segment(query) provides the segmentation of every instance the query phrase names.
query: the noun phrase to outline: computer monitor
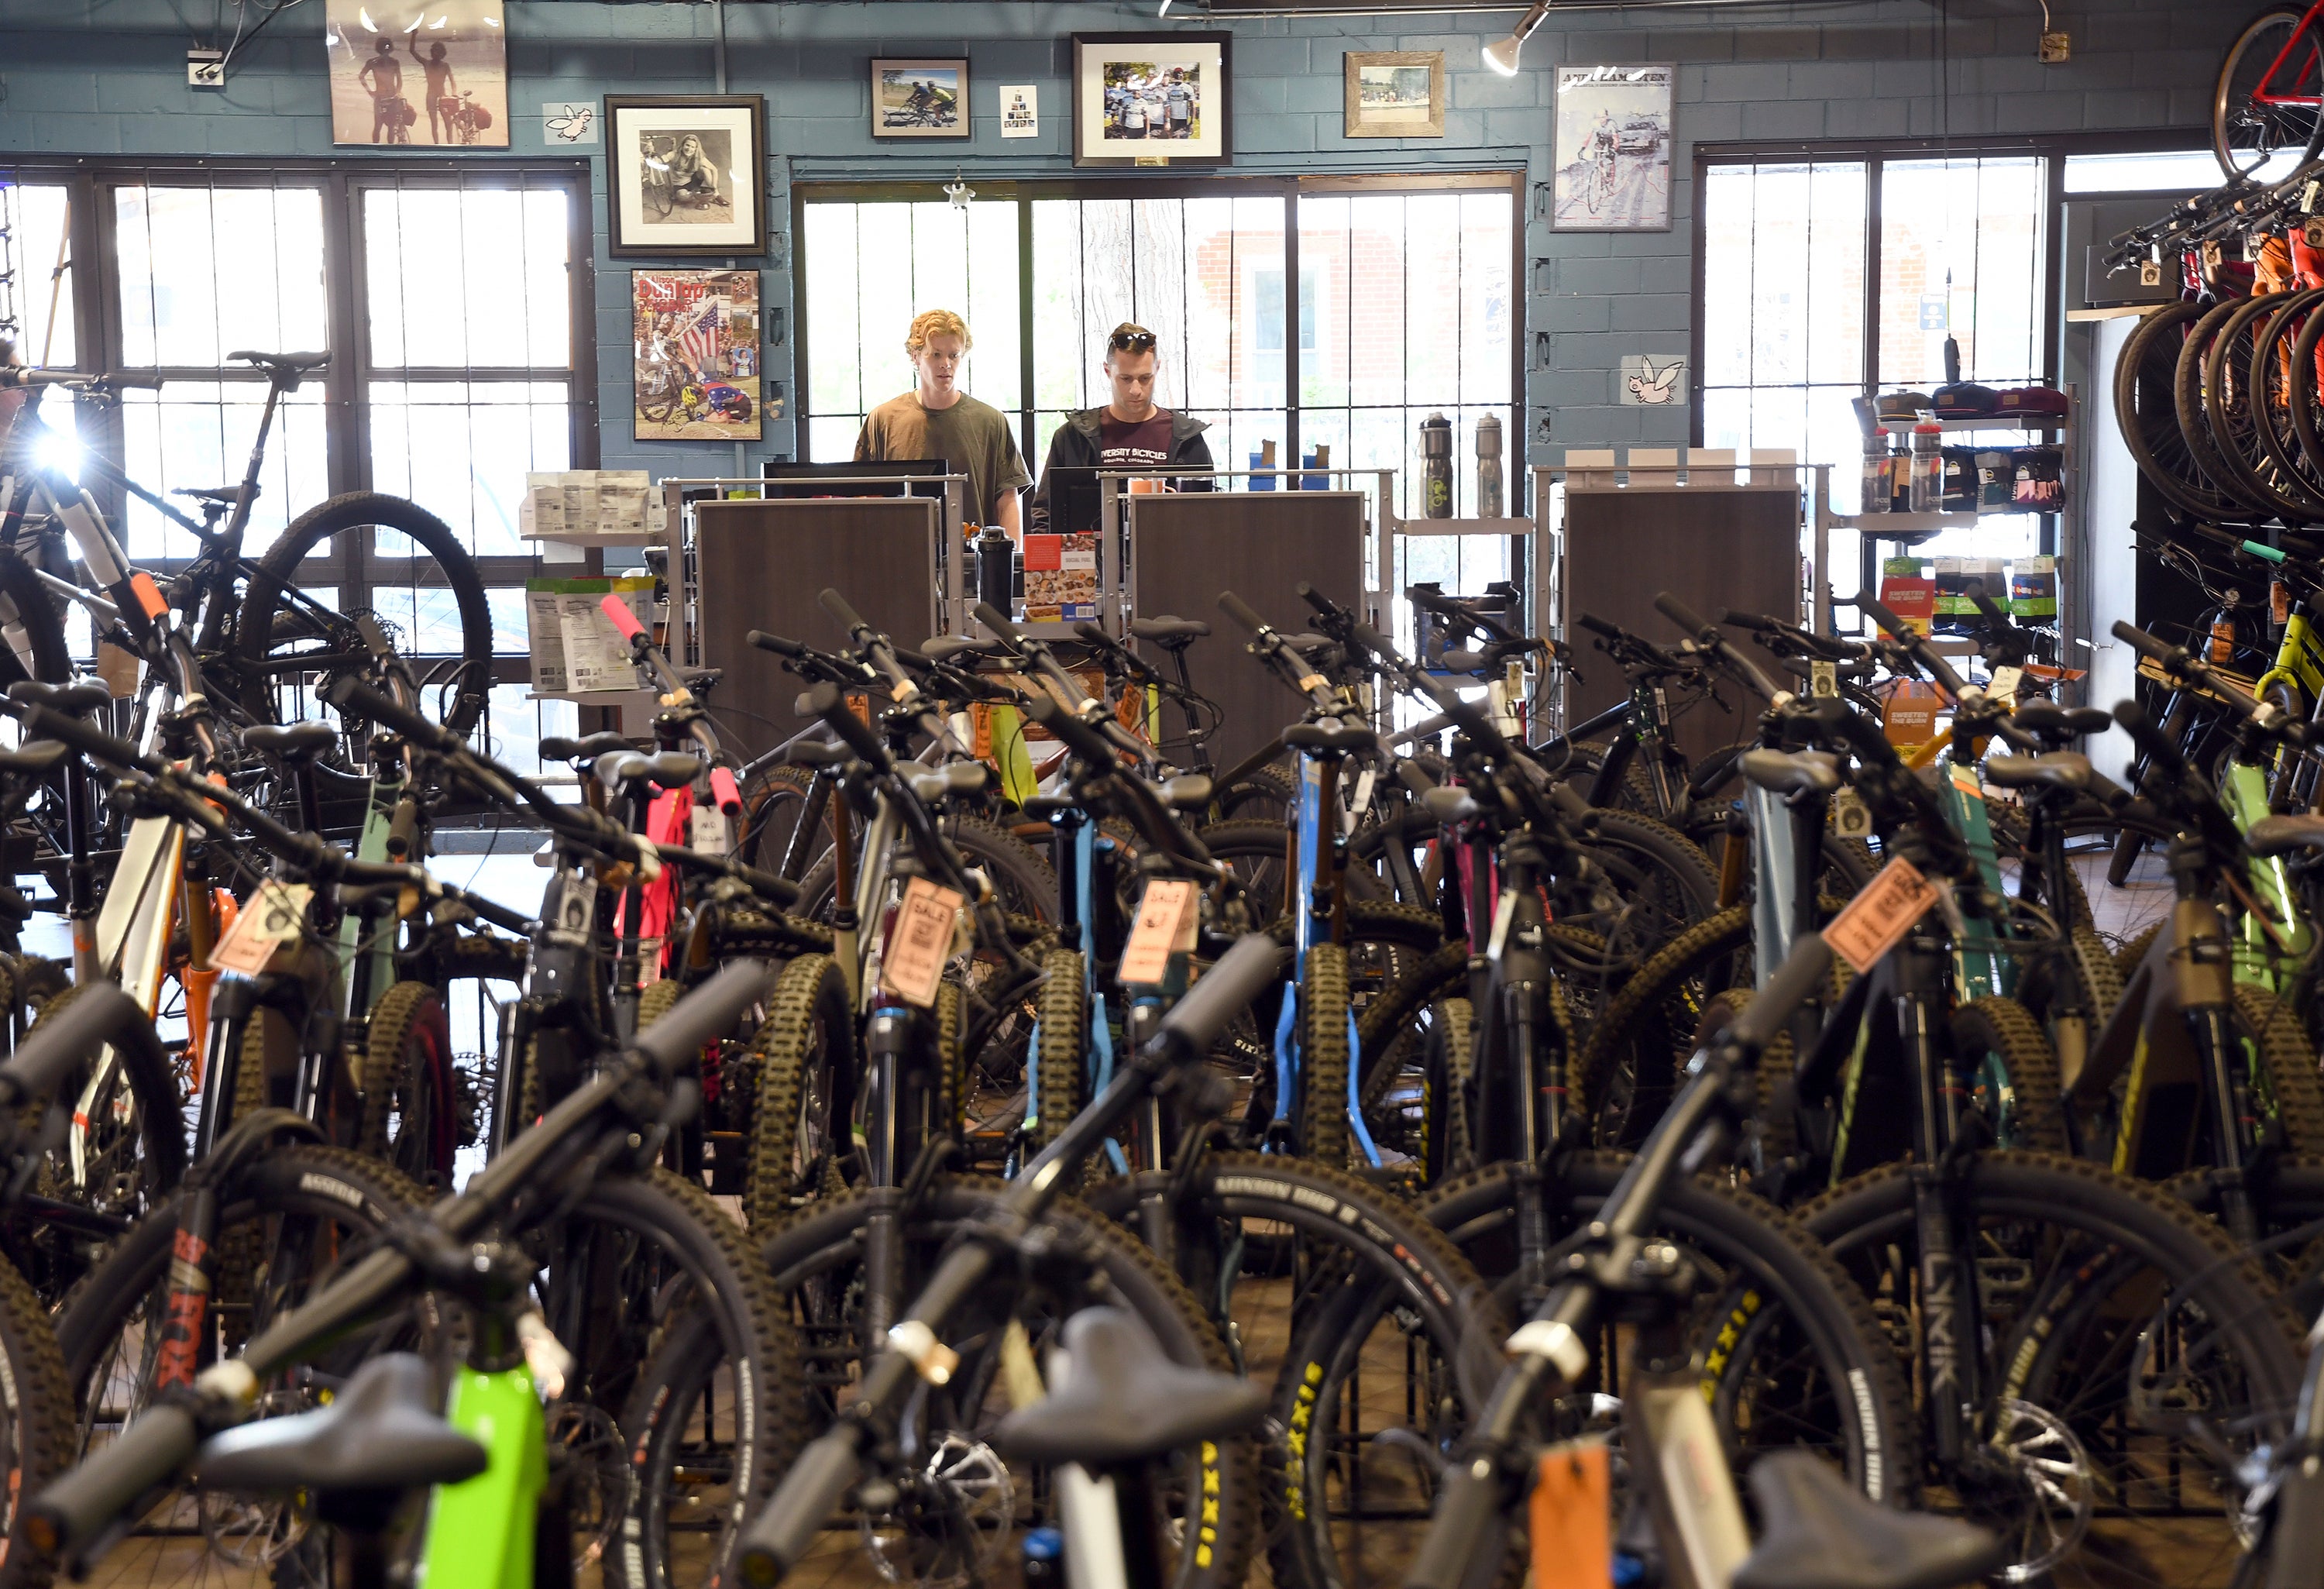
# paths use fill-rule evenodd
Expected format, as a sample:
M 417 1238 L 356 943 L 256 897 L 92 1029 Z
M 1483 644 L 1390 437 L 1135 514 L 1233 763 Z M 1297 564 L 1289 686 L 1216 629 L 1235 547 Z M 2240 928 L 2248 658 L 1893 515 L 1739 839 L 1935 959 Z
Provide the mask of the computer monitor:
M 908 475 L 943 476 L 950 471 L 942 458 L 872 462 L 814 463 L 767 462 L 762 465 L 762 478 L 769 482 L 764 494 L 769 498 L 807 499 L 856 496 L 922 496 L 941 499 L 945 491 L 942 478 L 906 481 L 880 477 Z

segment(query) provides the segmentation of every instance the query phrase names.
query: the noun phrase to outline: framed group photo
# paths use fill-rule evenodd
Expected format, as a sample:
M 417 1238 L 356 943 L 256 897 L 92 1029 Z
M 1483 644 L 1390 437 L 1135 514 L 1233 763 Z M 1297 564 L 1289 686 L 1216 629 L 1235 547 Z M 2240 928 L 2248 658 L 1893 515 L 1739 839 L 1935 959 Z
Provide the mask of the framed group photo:
M 1345 137 L 1443 137 L 1446 105 L 1444 56 L 1443 51 L 1349 52 L 1345 53 Z
M 1550 220 L 1553 231 L 1651 232 L 1670 230 L 1674 66 L 1667 64 L 1601 64 L 1556 67 L 1554 135 L 1554 192 Z
M 763 435 L 760 336 L 761 312 L 758 273 L 753 270 L 633 270 L 633 437 L 639 440 L 761 440 Z
M 769 236 L 765 176 L 767 143 L 764 99 L 755 95 L 606 97 L 603 123 L 608 158 L 609 253 L 616 258 L 749 256 L 765 253 Z
M 1073 90 L 1074 163 L 1082 167 L 1129 167 L 1139 164 L 1223 167 L 1231 159 L 1231 35 L 1221 32 L 1154 35 L 1125 33 L 1074 34 Z
M 966 59 L 881 60 L 871 62 L 872 134 L 876 138 L 968 138 L 971 134 L 968 107 L 969 64 Z

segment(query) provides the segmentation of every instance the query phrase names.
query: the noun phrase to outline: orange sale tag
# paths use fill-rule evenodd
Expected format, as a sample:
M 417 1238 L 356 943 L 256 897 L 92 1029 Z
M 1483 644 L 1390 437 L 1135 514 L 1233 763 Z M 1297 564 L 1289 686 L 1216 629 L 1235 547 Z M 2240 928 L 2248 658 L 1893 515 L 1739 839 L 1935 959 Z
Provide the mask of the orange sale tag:
M 1541 1455 L 1536 1485 L 1528 1501 L 1533 1589 L 1605 1589 L 1612 1581 L 1609 1464 L 1605 1442 L 1591 1439 L 1553 1447 Z
M 1180 946 L 1184 926 L 1189 923 L 1197 897 L 1194 881 L 1182 879 L 1154 879 L 1148 883 L 1120 962 L 1119 979 L 1125 984 L 1159 984 L 1164 981 L 1170 954 Z
M 1826 943 L 1860 975 L 1869 970 L 1939 899 L 1938 889 L 1902 856 L 1891 861 L 1823 930 Z
M 953 940 L 957 913 L 964 902 L 962 895 L 922 877 L 908 882 L 894 921 L 882 968 L 881 984 L 890 992 L 921 1009 L 932 1006 Z

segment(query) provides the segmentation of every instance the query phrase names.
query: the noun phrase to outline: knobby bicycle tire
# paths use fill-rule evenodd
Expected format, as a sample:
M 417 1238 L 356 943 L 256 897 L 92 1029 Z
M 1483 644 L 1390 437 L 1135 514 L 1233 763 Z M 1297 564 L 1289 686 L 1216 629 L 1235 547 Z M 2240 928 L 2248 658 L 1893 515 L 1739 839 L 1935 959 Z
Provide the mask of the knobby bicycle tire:
M 357 1141 L 362 1151 L 392 1163 L 416 1183 L 438 1192 L 449 1189 L 458 1132 L 448 1019 L 441 997 L 429 984 L 406 981 L 392 984 L 371 1012 L 365 1034 L 360 1084 L 363 1113 Z
M 1042 958 L 1044 976 L 1038 993 L 1038 1043 L 1036 1057 L 1034 1125 L 1028 1141 L 1028 1150 L 1035 1153 L 1047 1147 L 1086 1104 L 1090 1015 L 1083 957 L 1079 951 L 1053 950 Z
M 319 503 L 292 521 L 253 569 L 235 625 L 227 660 L 236 678 L 217 681 L 217 688 L 231 690 L 255 720 L 265 724 L 296 719 L 277 699 L 278 670 L 270 670 L 268 658 L 281 639 L 315 638 L 301 622 L 288 635 L 278 633 L 277 614 L 286 591 L 295 587 L 299 566 L 305 559 L 328 550 L 327 542 L 343 531 L 375 527 L 404 534 L 420 548 L 420 560 L 432 564 L 454 595 L 462 638 L 457 679 L 438 719 L 447 729 L 464 737 L 476 726 L 488 699 L 493 652 L 492 619 L 481 577 L 466 546 L 446 522 L 406 499 L 374 492 L 352 492 Z M 437 694 L 441 686 L 430 686 L 422 696 Z
M 2301 166 L 2313 162 L 2324 142 L 2324 113 L 2312 106 L 2273 107 L 2263 113 L 2276 124 L 2271 130 L 2289 135 L 2280 143 L 2262 137 L 2252 141 L 2250 157 L 2238 158 L 2232 129 L 2250 115 L 2249 91 L 2260 79 L 2240 88 L 2236 80 L 2236 69 L 2247 60 L 2259 63 L 2264 72 L 2280 53 L 2289 52 L 2287 64 L 2297 63 L 2296 32 L 2285 32 L 2281 42 L 2272 35 L 2282 30 L 2297 30 L 2307 15 L 2303 5 L 2273 5 L 2246 24 L 2224 56 L 2213 88 L 2210 125 L 2213 152 L 2226 178 L 2231 181 L 2257 169 L 2276 148 L 2297 147 L 2302 149 Z M 2308 62 L 2299 66 L 2279 88 L 2296 84 L 2306 93 L 2314 94 L 2316 76 L 2324 72 L 2324 53 L 2319 53 L 2318 37 L 2312 30 L 2307 35 Z
M 1987 1053 L 1997 1059 L 2006 1076 L 2010 1098 L 1988 1100 L 2003 1143 L 2030 1150 L 2062 1154 L 2067 1149 L 2059 1064 L 2037 1021 L 2015 999 L 1995 995 L 1974 1000 L 1953 1011 L 1949 1026 L 1956 1052 L 1970 1061 Z M 1970 1064 L 1972 1074 L 1982 1067 Z
M 1308 950 L 1299 988 L 1300 1055 L 1299 1095 L 1295 1113 L 1300 1155 L 1332 1169 L 1344 1168 L 1350 1150 L 1349 1095 L 1349 1011 L 1347 951 L 1336 944 L 1316 944 Z
M 1009 1404 L 999 1378 L 1007 1321 L 1024 1322 L 1037 1365 L 1063 1312 L 1101 1301 L 1125 1307 L 1143 1322 L 1170 1362 L 1220 1372 L 1234 1372 L 1227 1348 L 1185 1286 L 1155 1254 L 1100 1213 L 1068 1196 L 1055 1202 L 1042 1218 L 1047 1258 L 1037 1269 L 1004 1265 L 942 1334 L 964 1361 L 948 1383 L 915 1400 L 924 1464 L 945 1434 L 959 1437 L 958 1451 L 989 1451 L 982 1437 Z M 762 1249 L 779 1296 L 799 1326 L 810 1396 L 809 1428 L 831 1418 L 862 1363 L 861 1263 L 866 1223 L 875 1210 L 897 1208 L 897 1190 L 876 1187 L 819 1199 L 774 1233 Z M 1259 1510 L 1259 1455 L 1252 1440 L 1207 1443 L 1157 1463 L 1157 1488 L 1170 1511 L 1155 1532 L 1167 1554 L 1160 1576 L 1179 1589 L 1241 1589 Z M 939 1177 L 902 1221 L 903 1304 L 957 1230 L 991 1228 L 1007 1188 L 982 1178 Z M 872 1570 L 853 1557 L 868 1536 L 853 1512 L 798 1569 L 817 1575 Z M 1010 1524 L 1038 1522 L 1020 1502 Z M 998 1551 L 1011 1543 L 1013 1527 L 999 1529 Z M 1019 1500 L 1029 1501 L 1030 1474 Z
M 2180 427 L 2176 396 L 2176 367 L 2188 327 L 2206 311 L 2205 304 L 2183 302 L 2172 304 L 2145 318 L 2125 346 L 2116 366 L 2114 397 L 2118 430 L 2143 475 L 2181 513 L 2209 521 L 2236 511 L 2238 504 L 2203 473 Z
M 752 1138 L 745 1206 L 751 1226 L 762 1232 L 788 1213 L 795 1201 L 819 1185 L 826 1167 L 851 1146 L 846 1137 L 858 1058 L 854 1015 L 841 967 L 829 956 L 802 956 L 789 962 L 777 978 L 767 1014 L 752 1044 L 758 1093 L 750 1124 Z

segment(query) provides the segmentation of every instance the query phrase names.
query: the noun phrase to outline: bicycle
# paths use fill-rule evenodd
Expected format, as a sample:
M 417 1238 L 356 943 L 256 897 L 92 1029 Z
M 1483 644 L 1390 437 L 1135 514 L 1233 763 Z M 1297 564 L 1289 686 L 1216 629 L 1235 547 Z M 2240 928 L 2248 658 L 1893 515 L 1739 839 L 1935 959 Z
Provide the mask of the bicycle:
M 2229 182 L 2245 181 L 2280 150 L 2297 148 L 2302 167 L 2315 161 L 2324 142 L 2324 34 L 2319 5 L 2273 6 L 2246 25 L 2229 47 L 2215 82 L 2210 118 L 2213 152 Z

